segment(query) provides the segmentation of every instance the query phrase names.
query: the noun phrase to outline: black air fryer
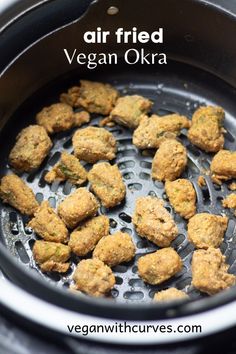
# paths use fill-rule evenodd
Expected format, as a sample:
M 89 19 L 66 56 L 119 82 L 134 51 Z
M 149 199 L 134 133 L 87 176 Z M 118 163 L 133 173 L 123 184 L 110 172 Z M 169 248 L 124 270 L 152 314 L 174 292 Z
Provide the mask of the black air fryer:
M 226 112 L 225 129 L 225 148 L 236 150 L 236 48 L 233 43 L 236 36 L 236 2 L 232 0 L 126 0 L 43 0 L 17 0 L 0 4 L 0 177 L 9 172 L 8 155 L 20 130 L 35 121 L 35 114 L 44 107 L 58 101 L 59 95 L 83 79 L 112 83 L 122 94 L 140 94 L 154 101 L 152 111 L 160 115 L 176 112 L 190 117 L 200 105 L 221 105 Z M 58 354 L 153 353 L 235 353 L 236 299 L 236 287 L 211 297 L 204 296 L 192 287 L 190 266 L 193 250 L 186 237 L 186 222 L 177 218 L 168 202 L 167 207 L 178 223 L 179 234 L 172 245 L 184 261 L 183 271 L 164 285 L 184 289 L 191 296 L 191 301 L 168 304 L 159 304 L 152 301 L 154 293 L 163 287 L 145 285 L 137 275 L 137 260 L 142 255 L 156 250 L 154 245 L 137 236 L 131 221 L 135 199 L 142 195 L 151 195 L 165 198 L 163 184 L 152 180 L 150 176 L 153 153 L 143 154 L 132 144 L 132 131 L 117 125 L 106 128 L 113 133 L 118 143 L 118 150 L 115 162 L 122 173 L 127 190 L 126 203 L 107 212 L 112 233 L 119 230 L 127 232 L 132 236 L 137 248 L 137 254 L 133 262 L 115 267 L 116 284 L 109 299 L 99 299 L 78 295 L 68 290 L 77 260 L 73 259 L 70 271 L 63 276 L 58 274 L 44 275 L 39 269 L 32 258 L 32 247 L 36 236 L 27 226 L 28 219 L 9 206 L 0 203 L 0 354 L 28 354 L 54 353 Z M 196 182 L 202 168 L 209 169 L 210 155 L 191 145 L 186 136 L 186 131 L 182 131 L 180 139 L 188 149 L 188 167 L 183 177 L 191 179 L 196 191 L 199 212 L 222 213 L 221 200 L 228 193 L 226 185 L 216 187 L 208 176 L 205 187 L 201 189 Z M 53 147 L 40 169 L 30 174 L 23 173 L 21 177 L 35 191 L 38 201 L 48 200 L 56 207 L 59 199 L 71 194 L 71 184 L 54 184 L 50 187 L 44 180 L 44 175 L 55 163 L 61 150 L 72 151 L 71 138 L 75 130 L 53 135 Z M 69 331 L 67 326 L 85 324 L 89 326 L 115 324 L 139 325 L 164 323 L 174 327 L 181 323 L 187 325 L 200 324 L 203 331 L 196 333 L 170 333 L 166 336 L 128 333 L 92 333 L 88 336 Z M 113 35 L 105 44 L 86 44 L 82 37 L 85 32 L 95 30 L 99 27 L 112 33 L 120 27 L 127 31 L 135 27 L 150 33 L 160 28 L 164 28 L 164 44 L 117 44 Z M 90 53 L 118 53 L 118 64 L 100 65 L 91 69 L 74 61 L 69 64 L 64 51 L 65 47 L 71 54 L 75 48 L 86 55 Z M 139 52 L 143 49 L 150 53 L 163 52 L 167 54 L 168 64 L 142 64 L 128 65 L 122 58 L 130 46 Z M 230 221 L 221 250 L 230 265 L 230 272 L 236 274 L 236 246 L 235 217 L 229 212 Z M 101 116 L 94 114 L 90 125 L 98 126 Z

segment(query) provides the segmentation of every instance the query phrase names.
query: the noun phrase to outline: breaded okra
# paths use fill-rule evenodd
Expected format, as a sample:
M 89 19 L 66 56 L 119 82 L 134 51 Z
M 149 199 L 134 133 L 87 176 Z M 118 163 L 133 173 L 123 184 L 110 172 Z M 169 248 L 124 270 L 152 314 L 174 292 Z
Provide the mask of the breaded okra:
M 196 212 L 196 193 L 194 188 L 192 184 L 189 180 L 185 179 L 178 179 L 174 181 L 166 181 L 165 186 L 165 190 L 167 195 L 169 199 L 170 204 L 172 205 L 176 212 L 180 214 L 183 218 L 188 219 L 193 216 Z
M 111 160 L 115 158 L 116 148 L 116 141 L 114 136 L 110 132 L 103 128 L 93 127 L 86 127 L 88 128 L 79 129 L 76 131 L 72 139 L 74 151 L 75 156 L 80 159 L 91 163 L 95 163 L 99 160 Z
M 71 182 L 72 184 L 79 185 L 83 184 L 87 179 L 87 172 L 81 164 L 79 160 L 73 155 L 69 154 L 66 152 L 62 152 L 61 157 L 58 163 L 46 174 L 44 178 L 47 183 L 52 183 L 56 180 L 57 181 L 63 181 L 67 180 Z
M 216 152 L 223 148 L 224 142 L 224 138 L 223 134 L 224 130 L 222 126 L 223 124 L 225 114 L 223 109 L 221 107 L 213 106 L 207 106 L 198 108 L 193 115 L 192 120 L 192 124 L 188 132 L 188 139 L 195 145 L 207 152 Z
M 46 241 L 65 243 L 68 241 L 68 231 L 64 223 L 56 213 L 50 206 L 49 201 L 43 201 L 40 206 L 36 211 L 33 218 L 27 225 L 32 228 L 36 233 Z
M 111 267 L 118 265 L 118 264 L 132 260 L 135 255 L 135 251 L 136 249 L 131 237 L 129 234 L 118 231 L 112 235 L 109 235 L 102 238 L 101 239 L 96 246 L 93 253 L 93 257 L 99 259 Z
M 195 215 L 189 220 L 188 227 L 188 237 L 189 241 L 193 243 L 196 248 L 202 248 L 206 249 L 212 247 L 218 248 L 222 242 L 227 226 L 228 222 L 228 218 L 224 216 L 215 215 L 207 213 L 200 213 Z
M 63 93 L 60 98 L 62 102 L 65 102 L 70 105 L 74 107 L 82 107 L 91 113 L 96 113 L 106 115 L 110 113 L 114 106 L 119 95 L 118 91 L 110 85 L 99 82 L 94 82 L 86 80 L 80 80 L 80 86 L 75 86 L 69 89 L 67 93 Z
M 201 174 L 198 178 L 197 182 L 199 187 L 202 188 L 205 186 L 206 186 L 206 180 L 205 179 Z
M 79 127 L 84 124 L 89 122 L 91 117 L 90 118 L 90 114 L 86 111 L 79 111 L 74 113 L 74 125 L 75 127 Z
M 145 255 L 139 258 L 138 263 L 138 272 L 140 277 L 146 282 L 150 284 L 156 285 L 161 283 L 169 279 L 177 273 L 182 269 L 182 261 L 179 255 L 174 249 L 169 247 L 170 248 L 165 248 L 158 250 L 153 253 Z
M 78 188 L 75 192 L 70 195 L 61 202 L 58 207 L 58 213 L 61 218 L 64 222 L 68 228 L 72 229 L 76 227 L 78 223 L 87 218 L 95 215 L 97 212 L 99 206 L 98 202 L 94 196 L 94 195 L 84 188 Z
M 44 127 L 37 125 L 31 125 L 21 131 L 17 136 L 15 145 L 11 151 L 9 157 L 9 161 L 11 166 L 20 171 L 30 172 L 38 168 L 48 154 L 52 146 L 52 143 Z
M 140 149 L 159 148 L 160 144 L 166 138 L 171 137 L 175 138 L 178 134 L 179 135 L 182 128 L 189 128 L 191 124 L 190 120 L 187 119 L 187 117 L 176 114 L 172 114 L 160 117 L 154 114 L 150 118 L 146 116 L 142 118 L 141 122 L 137 128 L 134 132 L 133 137 L 133 144 Z
M 71 129 L 74 125 L 74 113 L 72 109 L 69 105 L 62 103 L 56 103 L 44 108 L 36 115 L 36 120 L 39 125 L 44 127 L 49 134 L 52 134 L 57 132 L 64 131 Z
M 154 301 L 163 302 L 170 302 L 179 300 L 184 299 L 188 299 L 189 297 L 185 292 L 172 287 L 165 290 L 160 291 L 154 294 Z
M 236 182 L 233 182 L 228 185 L 229 190 L 234 191 L 236 190 Z
M 137 233 L 142 237 L 146 238 L 154 243 L 160 247 L 168 247 L 173 240 L 177 237 L 178 231 L 177 227 L 170 213 L 166 210 L 164 206 L 164 202 L 160 199 L 156 197 L 146 196 L 148 197 L 139 197 L 136 201 L 135 211 L 132 220 L 135 226 Z
M 236 177 L 236 152 L 234 151 L 224 150 L 220 150 L 213 158 L 213 159 L 210 166 L 211 174 L 212 181 L 218 184 L 220 184 L 224 181 L 226 181 Z
M 71 248 L 72 252 L 79 256 L 84 256 L 93 250 L 100 239 L 104 236 L 108 235 L 109 231 L 109 221 L 108 216 L 100 215 L 82 223 L 79 227 L 71 233 L 70 238 L 69 245 Z
M 172 181 L 180 177 L 184 170 L 187 164 L 187 152 L 185 147 L 179 142 L 173 139 L 166 139 L 160 144 L 160 147 L 157 151 L 154 157 L 152 164 L 152 178 L 161 181 L 168 181 L 166 180 Z
M 41 241 L 35 241 L 33 248 L 33 255 L 36 262 L 40 268 L 44 272 L 56 272 L 65 273 L 69 268 L 70 264 L 68 261 L 70 257 L 70 247 L 67 246 L 60 243 L 50 242 L 39 240 Z
M 192 285 L 199 290 L 210 295 L 213 295 L 217 293 L 234 285 L 235 283 L 235 275 L 227 273 L 229 266 L 225 262 L 225 258 L 219 249 L 211 248 L 206 249 L 208 250 L 202 250 L 204 249 L 194 251 L 192 261 Z
M 236 209 L 236 194 L 232 193 L 227 196 L 227 197 L 222 200 L 222 205 L 225 209 L 226 208 Z M 236 211 L 234 211 L 235 216 L 236 215 Z
M 106 207 L 106 208 L 110 208 L 115 206 L 121 202 L 125 198 L 126 192 L 126 188 L 124 183 L 122 179 L 122 176 L 117 166 L 118 165 L 111 165 L 106 162 L 102 162 L 104 163 L 99 163 L 95 164 L 88 174 L 88 179 L 91 184 L 92 191 L 94 192 L 101 201 L 102 205 Z
M 103 262 L 98 259 L 89 259 L 80 261 L 73 275 L 73 278 L 75 282 L 75 289 L 83 292 L 91 296 L 98 297 L 103 296 L 108 293 L 113 287 L 115 283 L 115 277 L 111 270 L 109 266 L 105 265 Z
M 114 108 L 110 114 L 110 119 L 115 122 L 133 129 L 137 128 L 140 123 L 141 119 L 150 111 L 153 104 L 150 100 L 141 96 L 137 95 L 127 95 L 118 99 L 116 104 Z
M 39 205 L 31 188 L 27 186 L 25 182 L 15 174 L 5 176 L 1 179 L 0 190 L 0 197 L 4 203 L 6 203 L 10 205 L 18 210 L 22 213 L 30 216 L 34 214 L 37 209 Z

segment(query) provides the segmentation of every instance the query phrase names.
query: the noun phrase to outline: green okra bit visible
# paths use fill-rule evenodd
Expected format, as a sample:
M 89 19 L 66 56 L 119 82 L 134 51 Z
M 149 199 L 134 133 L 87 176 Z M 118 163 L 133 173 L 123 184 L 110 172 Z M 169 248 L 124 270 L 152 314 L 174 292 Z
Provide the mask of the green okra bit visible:
M 77 175 L 70 170 L 69 171 L 68 167 L 62 164 L 59 164 L 58 167 L 63 174 L 67 177 L 69 178 L 76 179 L 78 178 L 78 175 Z

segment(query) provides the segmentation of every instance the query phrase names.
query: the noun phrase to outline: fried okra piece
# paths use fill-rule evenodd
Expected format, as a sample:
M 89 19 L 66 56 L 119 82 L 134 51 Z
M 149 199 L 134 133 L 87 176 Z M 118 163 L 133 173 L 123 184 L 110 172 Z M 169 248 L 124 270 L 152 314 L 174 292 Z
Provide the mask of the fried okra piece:
M 187 164 L 187 152 L 185 147 L 179 142 L 173 139 L 165 139 L 161 144 L 154 157 L 152 164 L 152 178 L 156 180 L 163 181 L 168 181 L 166 180 L 172 181 L 180 177 L 184 170 Z
M 183 299 L 188 299 L 189 297 L 185 292 L 172 287 L 165 290 L 160 291 L 154 294 L 154 301 L 163 302 L 168 302 L 175 301 Z
M 104 236 L 108 235 L 109 231 L 109 220 L 107 216 L 101 215 L 102 216 L 95 217 L 88 220 L 83 223 L 75 230 L 71 233 L 70 238 L 69 245 L 71 248 L 72 252 L 79 256 L 85 256 L 94 249 L 99 240 Z
M 114 136 L 110 132 L 103 128 L 93 127 L 88 127 L 86 128 L 80 129 L 76 131 L 72 139 L 74 151 L 75 156 L 81 160 L 88 161 L 86 162 L 94 163 L 100 160 L 111 160 L 115 158 L 116 150 L 116 141 Z
M 80 261 L 73 275 L 73 278 L 75 282 L 75 289 L 83 292 L 91 296 L 100 297 L 105 295 L 110 292 L 110 290 L 114 287 L 115 283 L 115 277 L 111 270 L 109 266 L 105 265 L 103 262 L 98 259 L 88 259 Z
M 40 268 L 44 272 L 56 272 L 65 273 L 69 269 L 70 265 L 68 261 L 70 257 L 70 247 L 67 246 L 60 243 L 53 242 L 49 242 L 41 240 L 40 241 L 36 240 L 34 244 L 33 249 L 33 255 L 36 262 Z
M 236 182 L 233 182 L 228 185 L 229 190 L 234 191 L 236 190 Z
M 91 113 L 96 113 L 100 114 L 107 115 L 111 112 L 119 96 L 118 92 L 115 88 L 110 85 L 99 82 L 94 82 L 86 80 L 80 80 L 80 86 L 78 87 L 76 86 L 69 89 L 67 93 L 62 94 L 60 98 L 62 102 L 65 102 L 70 105 L 74 107 L 82 107 Z
M 19 171 L 31 172 L 39 167 L 45 158 L 48 154 L 52 146 L 52 143 L 44 127 L 37 125 L 31 125 L 21 131 L 17 136 L 15 145 L 11 151 L 9 157 L 9 162 L 12 167 Z
M 56 180 L 57 181 L 63 181 L 67 180 L 71 182 L 72 184 L 76 185 L 80 185 L 84 183 L 87 179 L 87 172 L 81 164 L 79 160 L 73 155 L 69 154 L 66 152 L 62 152 L 60 160 L 45 176 L 44 178 L 47 183 L 52 183 Z
M 32 216 L 37 209 L 39 205 L 31 188 L 27 186 L 25 182 L 15 174 L 5 176 L 1 179 L 0 190 L 0 197 L 4 203 L 8 204 L 18 210 L 23 214 Z
M 117 123 L 128 127 L 133 129 L 138 127 L 142 118 L 150 111 L 153 104 L 150 100 L 138 95 L 134 95 L 130 96 L 125 96 L 118 99 L 116 104 L 114 108 L 110 114 L 110 118 Z
M 217 184 L 222 184 L 223 181 L 226 181 L 236 177 L 236 152 L 234 151 L 224 150 L 220 150 L 213 158 L 210 167 L 212 180 Z
M 62 103 L 56 103 L 44 108 L 36 115 L 36 120 L 39 125 L 44 127 L 49 134 L 52 134 L 57 132 L 64 131 L 71 129 L 74 125 L 74 113 L 72 109 L 69 105 Z
M 226 208 L 229 208 L 236 209 L 236 194 L 232 193 L 227 196 L 227 197 L 222 200 L 222 206 Z M 234 211 L 235 216 L 236 215 L 236 211 Z
M 65 243 L 68 241 L 68 231 L 64 223 L 56 213 L 50 206 L 49 201 L 43 201 L 35 213 L 33 219 L 32 218 L 28 224 L 29 228 L 30 227 L 41 237 L 46 241 L 50 241 L 54 242 Z
M 196 193 L 194 188 L 192 184 L 189 180 L 185 179 L 178 179 L 174 181 L 166 181 L 165 186 L 165 190 L 167 195 L 169 199 L 170 204 L 172 205 L 176 212 L 180 214 L 183 218 L 188 219 L 192 217 L 196 212 Z
M 90 114 L 86 111 L 79 111 L 74 113 L 74 125 L 75 127 L 79 127 L 84 124 L 89 122 L 91 117 L 90 118 Z
M 205 186 L 206 186 L 206 181 L 204 177 L 200 175 L 198 178 L 197 182 L 199 187 L 202 188 Z
M 225 262 L 225 258 L 219 249 L 211 248 L 206 249 L 208 250 L 202 250 L 204 249 L 194 251 L 192 261 L 192 285 L 199 290 L 210 295 L 213 295 L 235 284 L 235 275 L 227 273 L 229 266 Z
M 146 238 L 154 243 L 160 247 L 168 247 L 173 240 L 177 237 L 178 231 L 177 227 L 170 213 L 166 210 L 164 206 L 164 202 L 160 199 L 156 197 L 146 196 L 148 197 L 139 197 L 136 201 L 135 211 L 132 220 L 138 234 L 142 237 Z
M 138 272 L 140 277 L 146 282 L 150 284 L 155 285 L 159 284 L 169 279 L 177 273 L 182 269 L 182 261 L 179 255 L 174 249 L 169 247 L 170 248 L 164 248 L 157 251 L 153 253 L 140 257 L 138 261 Z
M 102 163 L 99 163 L 93 166 L 93 168 L 89 171 L 88 175 L 88 179 L 91 184 L 92 191 L 94 192 L 101 201 L 102 205 L 107 208 L 113 207 L 117 205 L 125 198 L 126 192 L 126 188 L 124 183 L 122 179 L 122 176 L 117 166 L 118 165 L 111 165 L 106 162 Z
M 206 249 L 210 247 L 218 248 L 222 242 L 228 223 L 228 218 L 226 217 L 211 214 L 207 213 L 200 213 L 195 215 L 189 220 L 188 227 L 188 237 L 189 241 L 193 243 L 196 248 L 201 248 Z
M 133 137 L 133 144 L 140 149 L 159 148 L 162 141 L 166 138 L 174 138 L 179 135 L 182 128 L 189 128 L 191 124 L 187 117 L 176 114 L 167 115 L 162 117 L 160 117 L 154 114 L 150 118 L 146 116 L 142 118 L 141 122 L 137 128 L 134 132 Z
M 208 106 L 206 107 L 201 107 L 194 112 L 192 119 L 192 124 L 188 132 L 188 138 L 191 142 L 193 144 L 207 152 L 216 152 L 222 149 L 224 144 L 224 138 L 223 134 L 224 130 L 222 127 L 225 115 L 224 111 L 221 107 L 213 106 Z
M 93 258 L 98 258 L 106 264 L 111 267 L 113 267 L 121 263 L 131 261 L 135 255 L 136 249 L 131 237 L 129 234 L 118 231 L 112 235 L 109 235 L 102 238 L 101 239 L 96 246 L 93 253 Z
M 72 86 L 74 87 L 69 88 L 67 92 L 60 95 L 60 101 L 63 103 L 70 105 L 71 107 L 75 107 L 75 108 L 79 107 L 78 99 L 80 90 L 80 87 L 78 86 Z
M 87 218 L 94 216 L 97 212 L 99 206 L 98 202 L 94 196 L 94 195 L 84 188 L 78 188 L 75 192 L 70 195 L 61 202 L 58 207 L 58 213 L 61 218 L 64 222 L 68 228 L 72 229 L 76 227 L 78 223 Z

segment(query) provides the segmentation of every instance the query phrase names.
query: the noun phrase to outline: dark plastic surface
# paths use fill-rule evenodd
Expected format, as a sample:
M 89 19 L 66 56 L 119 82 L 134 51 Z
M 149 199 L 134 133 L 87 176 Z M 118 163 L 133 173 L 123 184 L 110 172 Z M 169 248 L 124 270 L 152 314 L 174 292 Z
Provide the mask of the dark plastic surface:
M 8 7 L 7 4 L 3 13 L 0 13 L 0 52 L 5 54 L 0 56 L 0 71 L 6 66 L 19 54 L 27 47 L 45 35 L 68 23 L 77 19 L 86 11 L 92 0 L 78 0 L 80 1 L 70 0 L 19 0 Z
M 157 27 L 165 27 L 165 34 L 164 45 L 156 45 L 148 44 L 144 46 L 146 50 L 152 52 L 160 52 L 165 51 L 169 57 L 209 71 L 235 86 L 236 82 L 236 71 L 235 67 L 236 49 L 228 39 L 230 34 L 230 38 L 236 38 L 235 18 L 227 12 L 221 11 L 203 1 L 189 0 L 173 1 L 148 0 L 148 6 L 143 7 L 143 0 L 118 1 L 100 0 L 91 5 L 88 12 L 77 22 L 58 31 L 38 42 L 29 50 L 22 54 L 15 64 L 10 67 L 1 77 L 0 86 L 1 95 L 0 102 L 2 122 L 6 121 L 14 110 L 28 97 L 39 88 L 58 77 L 65 74 L 69 71 L 78 67 L 76 62 L 71 65 L 66 61 L 63 48 L 73 51 L 77 47 L 83 54 L 116 51 L 120 56 L 130 45 L 117 45 L 114 36 L 111 36 L 109 41 L 105 46 L 85 44 L 83 40 L 83 32 L 102 26 L 103 30 L 110 30 L 112 34 L 119 27 L 124 27 L 124 31 L 138 25 L 139 30 L 145 29 L 150 32 L 155 31 Z M 18 39 L 12 47 L 7 45 L 12 42 L 9 37 L 4 48 L 5 55 L 10 51 L 18 53 L 17 47 Z M 109 16 L 106 11 L 111 4 L 119 7 L 119 13 L 115 16 Z M 30 20 L 34 31 L 38 30 L 35 25 L 34 16 Z M 52 21 L 48 24 L 45 19 L 43 23 L 45 31 Z M 63 10 L 54 7 L 55 14 Z M 86 68 L 80 67 L 80 71 L 84 74 Z M 23 32 L 26 21 L 18 33 Z M 144 45 L 132 45 L 138 49 Z M 78 8 L 80 3 L 76 1 Z M 8 30 L 4 35 L 8 36 Z M 16 83 L 15 77 L 19 78 Z

